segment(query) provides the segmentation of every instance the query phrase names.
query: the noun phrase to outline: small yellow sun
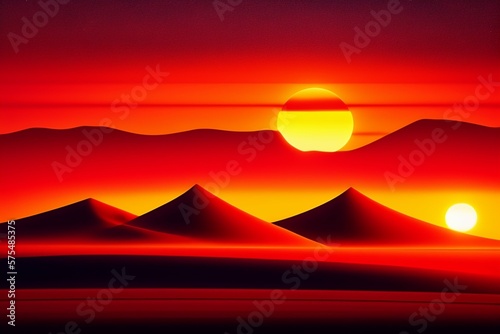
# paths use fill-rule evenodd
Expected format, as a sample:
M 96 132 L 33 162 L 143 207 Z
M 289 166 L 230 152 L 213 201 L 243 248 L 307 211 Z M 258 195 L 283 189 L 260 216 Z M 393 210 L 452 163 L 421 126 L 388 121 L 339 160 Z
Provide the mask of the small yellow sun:
M 471 205 L 463 203 L 459 203 L 453 205 L 447 210 L 445 218 L 447 224 L 449 228 L 457 231 L 464 232 L 468 231 L 473 228 L 476 224 L 477 220 L 477 214 L 475 210 Z

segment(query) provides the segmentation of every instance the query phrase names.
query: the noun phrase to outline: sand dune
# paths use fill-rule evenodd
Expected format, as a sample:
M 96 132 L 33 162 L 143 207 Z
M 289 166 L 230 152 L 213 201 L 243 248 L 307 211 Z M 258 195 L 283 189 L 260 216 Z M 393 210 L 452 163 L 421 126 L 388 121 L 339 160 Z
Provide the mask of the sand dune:
M 279 227 L 263 221 L 242 211 L 218 198 L 200 186 L 195 185 L 179 197 L 164 205 L 130 221 L 127 225 L 144 228 L 155 231 L 188 237 L 193 237 L 201 242 L 226 243 L 238 245 L 243 244 L 253 244 L 257 246 L 281 246 L 314 247 L 316 243 Z
M 108 229 L 121 225 L 136 217 L 135 215 L 111 206 L 94 199 L 89 198 L 66 206 L 25 218 L 16 221 L 17 234 L 24 239 L 40 238 L 40 239 L 56 237 L 65 238 L 76 238 L 96 236 Z
M 420 246 L 451 247 L 500 247 L 500 241 L 468 235 L 424 222 L 402 214 L 386 207 L 372 200 L 351 187 L 339 196 L 320 206 L 300 214 L 277 222 L 274 224 L 309 238 L 323 237 L 326 241 L 327 236 L 331 236 L 331 243 L 339 243 L 343 246 L 353 245 L 378 246 L 405 246 L 409 247 Z

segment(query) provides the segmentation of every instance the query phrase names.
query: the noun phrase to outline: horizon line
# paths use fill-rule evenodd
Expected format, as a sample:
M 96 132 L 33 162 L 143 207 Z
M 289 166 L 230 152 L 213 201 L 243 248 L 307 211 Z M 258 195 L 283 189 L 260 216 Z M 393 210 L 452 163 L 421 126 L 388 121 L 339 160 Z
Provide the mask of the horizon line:
M 61 128 L 45 127 L 30 127 L 8 132 L 0 132 L 0 136 L 16 134 L 24 131 L 37 130 L 62 131 L 75 130 L 82 128 L 102 128 L 134 135 L 147 136 L 165 136 L 185 133 L 197 131 L 211 131 L 218 132 L 241 133 L 252 133 L 264 131 L 271 131 L 279 134 L 279 130 L 267 128 L 266 129 L 244 130 L 236 130 L 212 128 L 196 128 L 174 132 L 158 133 L 139 133 L 112 127 L 93 125 L 79 125 L 77 126 Z M 354 136 L 381 136 L 383 137 L 394 133 L 409 126 L 419 122 L 456 122 L 494 129 L 499 129 L 500 126 L 491 126 L 472 122 L 452 120 L 441 118 L 422 118 L 407 124 L 391 132 L 377 131 L 355 131 L 351 134 Z

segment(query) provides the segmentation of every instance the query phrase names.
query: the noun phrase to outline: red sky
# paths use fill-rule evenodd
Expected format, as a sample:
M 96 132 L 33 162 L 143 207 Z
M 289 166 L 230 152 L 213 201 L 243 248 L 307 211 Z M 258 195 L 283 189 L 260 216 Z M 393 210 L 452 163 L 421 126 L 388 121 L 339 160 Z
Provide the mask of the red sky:
M 21 34 L 23 15 L 30 20 L 41 9 L 36 1 L 18 2 L 1 1 L 0 28 L 3 36 L 0 52 L 0 83 L 3 94 L 0 110 L 0 134 L 31 127 L 67 128 L 82 125 L 98 125 L 101 119 L 111 117 L 114 126 L 137 133 L 172 133 L 197 128 L 214 128 L 232 130 L 252 130 L 273 128 L 272 117 L 292 94 L 303 88 L 320 87 L 331 89 L 344 100 L 353 112 L 356 133 L 376 138 L 421 118 L 442 118 L 447 108 L 473 94 L 481 76 L 500 82 L 498 59 L 500 48 L 500 4 L 495 1 L 443 1 L 438 3 L 423 1 L 401 1 L 397 14 L 391 14 L 391 21 L 347 62 L 339 45 L 343 42 L 354 45 L 355 27 L 364 28 L 373 18 L 371 11 L 387 10 L 388 1 L 295 1 L 287 2 L 261 0 L 244 2 L 224 14 L 224 21 L 220 21 L 211 1 L 109 1 L 104 3 L 72 2 L 60 6 L 59 12 L 15 53 L 7 34 Z M 170 74 L 122 119 L 111 108 L 112 102 L 141 84 L 149 66 Z M 467 121 L 500 127 L 500 117 L 496 111 L 500 102 L 500 93 L 496 89 Z

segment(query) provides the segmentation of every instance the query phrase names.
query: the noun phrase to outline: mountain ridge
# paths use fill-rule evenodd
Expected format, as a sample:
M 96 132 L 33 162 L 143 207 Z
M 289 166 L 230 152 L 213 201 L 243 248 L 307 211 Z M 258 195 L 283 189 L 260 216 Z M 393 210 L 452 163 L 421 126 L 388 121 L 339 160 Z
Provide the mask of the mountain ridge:
M 202 134 L 206 133 L 217 134 L 255 134 L 261 132 L 271 132 L 278 136 L 280 131 L 268 129 L 243 131 L 226 130 L 222 129 L 201 128 L 162 134 L 149 134 L 137 133 L 109 127 L 91 126 L 78 126 L 65 129 L 37 127 L 29 128 L 7 133 L 0 134 L 0 138 L 5 137 L 17 136 L 29 133 L 40 133 L 44 134 L 51 133 L 72 132 L 93 129 L 103 130 L 104 134 L 109 133 L 117 133 L 123 135 L 128 135 L 144 137 L 157 137 L 180 136 L 194 134 Z M 431 125 L 442 128 L 443 125 L 460 124 L 456 131 L 463 125 L 471 129 L 485 129 L 500 130 L 500 127 L 494 127 L 470 122 L 439 119 L 419 119 L 393 131 L 372 142 L 360 147 L 351 150 L 341 151 L 339 152 L 352 152 L 369 146 L 395 134 L 399 134 L 403 131 L 413 130 L 417 130 Z

